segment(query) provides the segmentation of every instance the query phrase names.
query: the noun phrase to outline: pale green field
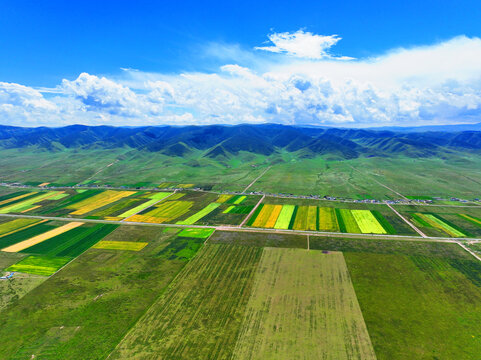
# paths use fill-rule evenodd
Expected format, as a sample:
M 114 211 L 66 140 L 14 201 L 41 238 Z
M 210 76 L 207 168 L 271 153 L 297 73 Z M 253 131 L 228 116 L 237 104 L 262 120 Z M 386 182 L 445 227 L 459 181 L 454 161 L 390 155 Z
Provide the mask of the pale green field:
M 233 357 L 238 360 L 269 359 L 330 359 L 334 360 L 353 359 L 376 359 L 366 327 L 349 275 L 342 253 L 336 252 L 324 254 L 320 251 L 310 251 L 298 249 L 265 248 L 257 271 L 253 288 L 246 310 L 245 318 Z

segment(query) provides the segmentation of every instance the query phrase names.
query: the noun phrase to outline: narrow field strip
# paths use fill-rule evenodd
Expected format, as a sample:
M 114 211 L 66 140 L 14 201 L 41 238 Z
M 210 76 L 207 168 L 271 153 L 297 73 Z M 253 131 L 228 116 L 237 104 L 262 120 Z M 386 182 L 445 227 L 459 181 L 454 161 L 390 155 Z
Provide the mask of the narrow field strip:
M 157 206 L 149 210 L 145 210 L 148 212 L 142 212 L 133 216 L 128 219 L 131 221 L 145 222 L 152 223 L 161 223 L 171 221 L 183 215 L 188 212 L 194 203 L 191 201 L 177 201 L 179 200 L 172 201 L 168 201 L 162 202 Z
M 0 250 L 7 252 L 18 252 L 32 246 L 65 232 L 75 228 L 84 224 L 83 222 L 71 222 L 64 225 L 29 239 L 23 241 L 2 249 Z
M 231 211 L 236 207 L 234 206 L 230 206 L 224 210 L 223 213 L 224 214 L 230 213 L 230 211 Z
M 382 226 L 377 220 L 375 216 L 368 210 L 350 210 L 362 233 L 388 234 Z
M 335 210 L 334 208 L 320 207 L 319 208 L 319 221 L 318 226 L 320 231 L 328 231 L 337 232 L 339 231 L 339 227 L 336 216 Z
M 275 205 L 268 204 L 264 204 L 261 209 L 260 211 L 255 218 L 255 219 L 252 224 L 253 227 L 265 227 L 265 225 L 269 218 L 272 212 L 274 211 Z
M 309 206 L 308 209 L 306 225 L 306 230 L 315 231 L 317 231 L 318 227 L 318 213 L 317 206 Z
M 227 201 L 233 197 L 233 195 L 225 194 L 221 194 L 220 196 L 219 194 L 219 198 L 216 201 L 216 202 L 221 203 L 223 203 Z
M 141 242 L 119 241 L 115 241 L 101 240 L 96 244 L 92 246 L 92 248 L 99 249 L 118 250 L 139 251 L 143 249 L 144 247 L 148 245 L 148 242 Z
M 2 213 L 21 212 L 30 208 L 36 203 L 41 201 L 46 200 L 53 196 L 57 195 L 60 192 L 52 192 L 48 192 L 39 194 L 39 195 L 9 206 L 4 207 L 0 209 L 0 213 Z
M 269 216 L 263 227 L 268 228 L 273 228 L 275 225 L 279 215 L 282 209 L 282 205 L 274 205 L 272 211 Z
M 151 199 L 131 209 L 126 211 L 119 215 L 117 217 L 126 218 L 135 214 L 153 205 L 160 200 L 156 199 Z
M 34 194 L 36 194 L 39 192 L 27 192 L 27 193 L 16 196 L 11 198 L 5 199 L 1 201 L 0 200 L 0 205 L 2 205 L 10 203 L 14 201 L 20 200 L 26 197 L 30 196 Z
M 295 205 L 282 205 L 282 209 L 280 213 L 274 226 L 275 229 L 288 229 L 293 213 L 294 213 Z
M 177 222 L 177 224 L 187 225 L 191 225 L 195 223 L 216 209 L 222 204 L 218 203 L 214 203 L 216 202 L 208 204 L 205 208 L 204 208 L 198 212 L 193 215 L 182 221 Z
M 13 220 L 12 220 L 2 224 L 0 224 L 0 238 L 4 236 L 7 236 L 13 233 L 29 227 L 33 226 L 41 221 L 41 220 L 36 219 L 21 218 Z
M 152 306 L 120 343 L 108 359 L 207 359 L 211 360 L 222 359 L 230 359 L 237 339 L 246 304 L 250 295 L 255 272 L 262 253 L 262 248 L 207 244 L 181 272 L 165 292 Z
M 453 237 L 466 237 L 466 235 L 460 231 L 454 228 L 448 224 L 444 221 L 432 214 L 416 213 L 416 215 L 433 227 L 438 229 Z
M 179 233 L 176 235 L 179 237 L 200 238 L 204 239 L 209 237 L 215 230 L 216 229 L 210 228 L 187 228 L 185 229 L 184 229 Z
M 252 291 L 247 307 L 240 335 L 232 358 L 237 360 L 270 359 L 330 359 L 334 360 L 353 359 L 376 359 L 369 336 L 349 275 L 343 255 L 339 252 L 324 254 L 320 251 L 308 251 L 300 249 L 265 248 L 258 266 Z
M 235 204 L 239 204 L 243 202 L 246 198 L 246 196 L 239 196 L 236 200 L 231 203 Z
M 353 215 L 349 209 L 336 209 L 337 221 L 338 219 L 339 227 L 341 232 L 350 233 L 362 233 Z
M 118 227 L 118 225 L 110 224 L 96 224 L 92 226 L 87 224 L 83 226 L 72 229 L 42 242 L 27 248 L 21 251 L 23 253 L 36 254 L 48 256 L 75 257 L 82 253 Z
M 81 201 L 69 207 L 76 210 L 70 213 L 72 215 L 83 215 L 89 212 L 110 204 L 115 202 L 119 200 L 132 195 L 136 193 L 135 191 L 118 191 L 108 190 L 98 194 Z
M 309 209 L 308 206 L 298 206 L 297 211 L 292 229 L 297 230 L 306 230 L 307 226 L 307 222 L 308 212 Z
M 464 219 L 476 225 L 481 227 L 481 219 L 465 214 L 459 214 L 457 215 Z

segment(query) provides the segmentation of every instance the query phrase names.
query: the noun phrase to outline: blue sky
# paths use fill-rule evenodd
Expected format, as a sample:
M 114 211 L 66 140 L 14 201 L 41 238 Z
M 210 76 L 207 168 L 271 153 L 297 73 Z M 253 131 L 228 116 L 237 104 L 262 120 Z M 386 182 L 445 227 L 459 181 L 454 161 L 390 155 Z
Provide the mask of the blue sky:
M 481 45 L 481 6 L 479 1 L 336 1 L 202 1 L 46 1 L 3 1 L 0 17 L 0 122 L 15 125 L 58 125 L 74 123 L 101 124 L 130 124 L 272 122 L 342 126 L 404 125 L 479 122 L 481 67 L 472 61 Z

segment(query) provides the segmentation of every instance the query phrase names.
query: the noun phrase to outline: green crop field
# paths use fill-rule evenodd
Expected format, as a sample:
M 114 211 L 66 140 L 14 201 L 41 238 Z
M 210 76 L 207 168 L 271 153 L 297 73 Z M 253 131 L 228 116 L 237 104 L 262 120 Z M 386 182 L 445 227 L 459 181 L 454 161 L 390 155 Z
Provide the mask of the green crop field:
M 352 233 L 361 233 L 361 229 L 360 229 L 358 224 L 351 211 L 352 210 L 344 209 L 336 209 L 336 213 L 339 226 L 341 232 Z
M 263 249 L 251 247 L 240 247 L 212 244 L 205 247 L 188 265 L 117 347 L 109 359 L 155 358 L 178 359 L 206 358 L 211 360 L 229 358 L 235 346 L 257 266 Z
M 336 214 L 334 209 L 332 208 L 320 207 L 319 210 L 319 230 L 322 231 L 327 231 L 338 232 L 339 230 Z
M 39 222 L 30 227 L 25 227 L 13 233 L 4 236 L 0 238 L 0 249 L 2 249 L 12 245 L 23 241 L 46 232 L 54 229 L 56 227 L 50 222 Z
M 241 360 L 248 359 L 293 359 L 297 358 L 312 359 L 376 359 L 370 340 L 342 253 L 324 254 L 320 251 L 310 251 L 295 249 L 266 248 L 261 257 L 239 338 L 232 358 Z
M 209 204 L 204 208 L 186 219 L 181 221 L 178 221 L 177 224 L 190 225 L 194 224 L 195 223 L 216 209 L 220 206 L 220 203 L 218 203 L 214 202 Z
M 297 230 L 306 230 L 307 226 L 307 219 L 309 207 L 307 206 L 299 206 L 296 213 L 294 222 L 292 228 L 292 229 Z
M 16 219 L 0 224 L 0 238 L 11 233 L 13 233 L 19 230 L 33 225 L 39 222 L 41 220 L 36 219 L 32 219 L 18 218 L 20 219 Z
M 181 231 L 181 232 L 177 234 L 177 236 L 182 237 L 200 238 L 204 239 L 209 237 L 214 231 L 214 229 L 208 228 L 186 228 Z
M 39 256 L 33 255 L 25 258 L 21 260 L 17 263 L 12 265 L 5 270 L 9 271 L 20 272 L 29 274 L 49 276 L 53 274 L 70 261 L 73 259 L 70 257 L 57 257 Z
M 473 260 L 459 260 L 455 261 L 438 257 L 416 257 L 400 255 L 344 253 L 357 295 L 378 359 L 478 359 L 481 342 L 481 331 L 479 325 L 481 318 L 481 288 L 470 279 L 471 275 L 479 277 L 481 272 L 480 263 Z
M 33 254 L 40 254 L 50 256 L 70 257 L 72 258 L 76 257 L 114 230 L 118 227 L 118 225 L 108 224 L 86 224 L 58 235 L 21 251 L 21 252 Z
M 280 213 L 274 226 L 275 229 L 288 229 L 290 224 L 293 213 L 294 213 L 295 207 L 294 205 L 283 205 Z

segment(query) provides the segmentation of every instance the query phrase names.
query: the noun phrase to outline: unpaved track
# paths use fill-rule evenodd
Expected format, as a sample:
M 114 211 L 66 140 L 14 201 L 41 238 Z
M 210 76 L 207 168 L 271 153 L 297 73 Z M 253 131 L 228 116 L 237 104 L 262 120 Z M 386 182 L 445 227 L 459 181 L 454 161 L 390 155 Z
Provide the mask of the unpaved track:
M 245 224 L 250 218 L 259 206 L 263 201 L 265 199 L 265 195 L 262 196 L 262 197 L 256 205 L 251 211 L 244 219 L 240 225 L 237 226 L 240 227 L 241 227 L 245 225 Z
M 243 190 L 243 194 L 244 193 L 258 180 L 273 166 L 270 166 L 266 169 L 256 178 Z
M 396 194 L 405 200 L 409 202 L 412 201 L 406 197 L 395 190 L 380 182 L 376 179 L 372 173 L 368 173 L 370 174 L 372 179 L 379 185 L 387 189 Z M 356 171 L 361 173 L 361 174 L 365 175 L 365 173 L 357 169 L 351 165 L 349 165 L 352 169 Z
M 0 214 L 0 216 L 12 218 L 28 218 L 61 221 L 79 221 L 89 223 L 100 223 L 126 225 L 147 226 L 165 227 L 186 228 L 213 228 L 219 231 L 229 231 L 244 232 L 265 233 L 303 235 L 336 237 L 349 238 L 398 240 L 448 242 L 453 243 L 460 241 L 458 239 L 438 237 L 431 237 L 427 236 L 424 238 L 417 236 L 381 234 L 361 234 L 334 232 L 308 231 L 301 230 L 257 228 L 241 227 L 234 225 L 188 225 L 160 223 L 147 223 L 127 221 L 102 220 L 96 219 L 83 219 L 77 218 L 55 217 L 28 215 Z M 481 242 L 481 238 L 462 238 L 463 241 Z
M 395 213 L 405 222 L 412 228 L 421 236 L 424 238 L 428 237 L 419 229 L 413 224 L 409 221 L 396 210 L 388 203 L 386 202 L 385 204 Z

